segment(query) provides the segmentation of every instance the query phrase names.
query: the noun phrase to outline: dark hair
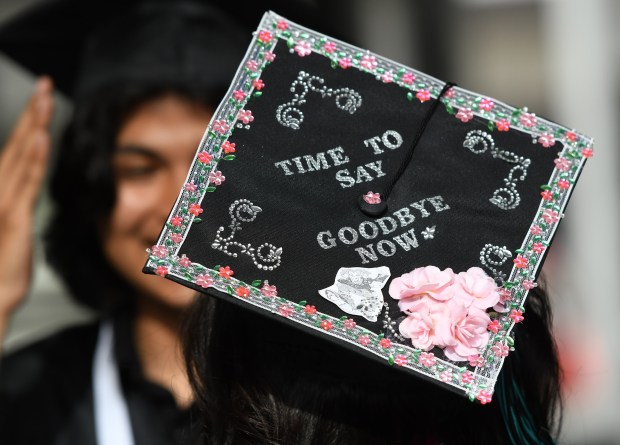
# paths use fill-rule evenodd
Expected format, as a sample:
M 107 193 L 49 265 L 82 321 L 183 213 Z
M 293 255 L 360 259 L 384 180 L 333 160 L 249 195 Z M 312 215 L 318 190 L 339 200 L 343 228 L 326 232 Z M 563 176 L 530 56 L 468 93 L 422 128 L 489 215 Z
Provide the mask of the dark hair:
M 75 103 L 72 118 L 62 137 L 60 150 L 51 175 L 51 196 L 54 206 L 54 212 L 46 233 L 46 253 L 50 264 L 65 281 L 73 297 L 77 302 L 96 310 L 111 311 L 132 302 L 133 291 L 107 261 L 103 253 L 100 240 L 101 228 L 111 213 L 116 198 L 111 156 L 115 148 L 117 134 L 128 115 L 140 104 L 168 93 L 175 93 L 189 100 L 208 105 L 216 104 L 223 92 L 175 85 L 139 85 L 124 82 L 103 88 Z
M 370 445 L 427 444 L 552 444 L 560 410 L 559 365 L 551 330 L 551 313 L 547 297 L 543 291 L 534 289 L 528 298 L 526 319 L 516 334 L 517 348 L 505 361 L 492 403 L 484 406 L 419 379 L 365 358 L 278 322 L 227 302 L 206 297 L 200 298 L 189 313 L 184 340 L 187 369 L 204 425 L 205 443 L 213 444 L 326 445 L 366 444 Z

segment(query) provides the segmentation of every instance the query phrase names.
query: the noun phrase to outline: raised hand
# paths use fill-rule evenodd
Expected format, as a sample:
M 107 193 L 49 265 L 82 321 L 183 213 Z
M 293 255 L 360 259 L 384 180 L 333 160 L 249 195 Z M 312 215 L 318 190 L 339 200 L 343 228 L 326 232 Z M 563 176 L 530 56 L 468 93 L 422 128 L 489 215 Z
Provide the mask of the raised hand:
M 39 78 L 34 92 L 5 145 L 0 152 L 0 345 L 2 344 L 3 334 L 11 314 L 26 296 L 31 279 L 32 270 L 33 237 L 32 233 L 35 202 L 45 173 L 50 150 L 50 143 L 49 125 L 53 111 L 52 82 L 48 77 Z

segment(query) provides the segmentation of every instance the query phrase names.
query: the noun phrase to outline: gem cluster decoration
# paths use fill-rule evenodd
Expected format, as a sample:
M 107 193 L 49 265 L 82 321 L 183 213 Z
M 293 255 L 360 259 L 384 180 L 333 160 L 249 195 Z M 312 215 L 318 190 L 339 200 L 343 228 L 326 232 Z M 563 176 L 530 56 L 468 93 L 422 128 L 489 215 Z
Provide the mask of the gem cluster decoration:
M 394 327 L 397 322 L 388 317 L 384 322 L 390 338 L 359 326 L 353 318 L 346 316 L 338 318 L 323 314 L 304 300 L 294 302 L 291 296 L 279 294 L 275 285 L 261 279 L 248 283 L 236 279 L 229 265 L 206 267 L 179 253 L 190 226 L 209 216 L 207 195 L 226 187 L 227 164 L 243 156 L 229 139 L 235 129 L 246 128 L 256 119 L 247 105 L 251 97 L 258 100 L 269 87 L 260 77 L 266 66 L 278 62 L 273 51 L 277 44 L 286 45 L 289 51 L 300 57 L 318 55 L 327 58 L 334 69 L 356 69 L 374 77 L 378 82 L 395 84 L 401 87 L 407 99 L 424 104 L 438 97 L 445 83 L 432 77 L 382 57 L 312 31 L 270 12 L 265 15 L 228 93 L 216 111 L 199 146 L 189 174 L 156 245 L 149 249 L 149 258 L 146 266 L 156 274 L 186 281 L 198 289 L 212 288 L 254 306 L 294 321 L 316 331 L 356 346 L 385 359 L 389 365 L 405 367 L 464 392 L 470 399 L 485 404 L 491 401 L 493 389 L 504 360 L 514 346 L 512 329 L 526 317 L 524 305 L 528 292 L 537 285 L 534 280 L 548 246 L 555 232 L 575 183 L 587 159 L 593 156 L 592 139 L 535 115 L 526 108 L 518 109 L 458 87 L 452 87 L 440 98 L 447 112 L 463 123 L 476 119 L 487 124 L 488 133 L 514 131 L 529 134 L 537 149 L 558 151 L 555 168 L 548 182 L 540 187 L 540 205 L 526 237 L 515 252 L 489 242 L 480 252 L 481 263 L 491 272 L 496 281 L 498 298 L 486 328 L 487 344 L 461 363 L 437 356 L 423 344 L 413 345 L 401 344 Z M 336 103 L 352 113 L 361 105 L 361 98 L 349 89 Z M 513 190 L 519 178 L 511 175 L 517 166 L 525 174 L 525 160 L 516 160 L 507 153 L 502 160 L 516 165 L 508 176 L 507 189 Z M 306 81 L 312 76 L 305 74 L 299 81 L 306 94 L 313 88 L 326 88 Z M 498 273 L 500 266 L 511 259 L 513 263 L 512 271 L 505 276 Z M 292 126 L 294 122 L 282 110 L 280 119 Z M 433 238 L 435 226 L 426 228 L 425 239 Z M 304 117 L 299 112 L 296 116 L 298 129 Z M 271 245 L 270 251 L 278 255 L 283 253 Z M 257 206 L 239 199 L 238 205 Z M 496 201 L 508 207 L 510 199 Z

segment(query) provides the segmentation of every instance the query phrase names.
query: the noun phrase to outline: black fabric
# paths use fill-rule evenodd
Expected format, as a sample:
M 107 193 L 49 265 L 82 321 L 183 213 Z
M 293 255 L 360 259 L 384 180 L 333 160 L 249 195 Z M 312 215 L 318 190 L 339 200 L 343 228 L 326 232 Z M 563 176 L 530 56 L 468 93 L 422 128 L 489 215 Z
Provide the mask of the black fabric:
M 265 88 L 260 98 L 252 97 L 245 107 L 253 112 L 254 120 L 249 129 L 237 128 L 229 139 L 237 145 L 235 161 L 221 161 L 218 166 L 227 180 L 213 193 L 207 193 L 202 203 L 206 215 L 200 224 L 193 224 L 179 253 L 204 266 L 229 265 L 234 271 L 234 277 L 247 283 L 260 278 L 278 286 L 278 294 L 293 301 L 305 300 L 320 312 L 339 318 L 345 314 L 334 304 L 319 296 L 317 291 L 332 285 L 339 268 L 389 266 L 392 279 L 421 266 L 451 267 L 457 273 L 480 265 L 480 251 L 488 243 L 506 247 L 514 253 L 521 245 L 534 219 L 540 203 L 540 185 L 547 183 L 554 169 L 554 160 L 562 147 L 561 141 L 548 149 L 532 144 L 531 136 L 517 131 L 492 133 L 496 146 L 532 160 L 526 179 L 516 184 L 522 201 L 516 210 L 502 210 L 489 201 L 495 190 L 504 185 L 504 179 L 513 165 L 492 157 L 490 152 L 477 156 L 462 145 L 470 130 L 488 131 L 487 121 L 476 117 L 465 125 L 440 106 L 431 119 L 415 150 L 410 164 L 392 191 L 385 216 L 408 206 L 416 221 L 387 235 L 380 233 L 375 239 L 365 239 L 360 235 L 356 244 L 347 245 L 336 239 L 337 247 L 322 249 L 317 242 L 317 234 L 329 230 L 334 239 L 342 226 L 357 229 L 362 222 L 376 220 L 360 211 L 357 200 L 362 193 L 384 190 L 403 161 L 429 104 L 408 100 L 402 88 L 395 84 L 385 84 L 356 69 L 333 69 L 328 59 L 316 54 L 300 57 L 280 42 L 275 48 L 276 60 L 261 73 Z M 234 258 L 210 247 L 220 226 L 227 236 L 230 232 L 229 208 L 236 199 L 248 199 L 262 210 L 253 222 L 242 225 L 234 240 L 257 247 L 266 242 L 282 248 L 282 265 L 273 271 L 257 269 L 246 254 Z M 293 98 L 290 87 L 301 71 L 321 77 L 329 88 L 351 88 L 360 93 L 364 101 L 354 114 L 336 108 L 334 99 L 312 92 L 306 94 L 307 103 L 299 106 L 305 117 L 298 131 L 279 124 L 276 119 L 277 107 Z M 286 175 L 274 163 L 299 156 L 316 154 L 341 146 L 350 162 L 336 167 L 328 155 L 329 169 Z M 344 168 L 355 178 L 356 167 L 381 160 L 384 176 L 379 177 L 366 167 L 373 180 L 343 188 L 334 175 Z M 383 148 L 384 152 L 377 155 L 362 141 L 383 134 L 388 130 L 396 130 L 404 140 L 398 149 Z M 419 246 L 406 251 L 392 238 L 414 229 Z M 382 290 L 393 320 L 402 315 L 395 300 L 389 297 L 387 284 Z M 373 246 L 378 259 L 364 264 L 356 248 Z M 376 243 L 385 239 L 395 244 L 396 252 L 391 256 L 381 256 Z M 375 324 L 355 315 L 358 324 L 378 334 L 386 334 L 380 321 Z M 436 201 L 437 206 L 447 205 L 451 208 L 439 212 L 428 199 L 440 195 L 444 201 Z M 425 239 L 421 231 L 436 225 L 435 239 Z M 423 205 L 429 216 L 409 205 L 424 199 Z M 508 274 L 514 265 L 510 259 L 501 268 Z M 217 290 L 194 288 L 218 295 Z M 298 171 L 293 161 L 289 169 Z
M 6 356 L 0 363 L 0 443 L 14 445 L 96 445 L 92 389 L 92 361 L 100 325 L 96 323 L 68 329 Z M 114 350 L 120 372 L 121 382 L 129 410 L 136 445 L 176 445 L 198 443 L 198 430 L 192 426 L 192 411 L 179 411 L 171 394 L 163 388 L 146 380 L 143 376 L 134 345 L 129 313 L 115 319 L 115 341 Z

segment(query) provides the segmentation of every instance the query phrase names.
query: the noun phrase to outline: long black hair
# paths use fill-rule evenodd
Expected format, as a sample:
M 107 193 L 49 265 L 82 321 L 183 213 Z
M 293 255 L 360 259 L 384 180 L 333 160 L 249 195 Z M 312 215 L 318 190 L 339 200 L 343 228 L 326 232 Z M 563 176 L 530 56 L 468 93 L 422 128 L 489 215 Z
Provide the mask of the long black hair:
M 134 292 L 122 277 L 107 261 L 102 250 L 100 234 L 110 215 L 116 199 L 114 176 L 112 168 L 112 154 L 116 146 L 117 135 L 123 123 L 132 111 L 142 103 L 170 93 L 176 94 L 191 101 L 210 106 L 217 103 L 223 92 L 189 85 L 158 85 L 124 82 L 103 87 L 75 103 L 72 118 L 63 134 L 58 155 L 51 174 L 51 196 L 54 206 L 54 212 L 46 233 L 46 254 L 51 265 L 64 281 L 76 302 L 93 309 L 108 312 L 132 304 Z
M 551 330 L 551 312 L 547 295 L 541 290 L 535 288 L 527 299 L 527 319 L 516 331 L 517 348 L 507 357 L 496 388 L 493 402 L 484 406 L 421 380 L 397 371 L 272 320 L 226 302 L 208 297 L 200 298 L 189 313 L 184 340 L 187 369 L 202 418 L 206 444 L 316 445 L 485 444 L 537 444 L 552 445 L 558 432 L 561 409 L 559 364 Z

